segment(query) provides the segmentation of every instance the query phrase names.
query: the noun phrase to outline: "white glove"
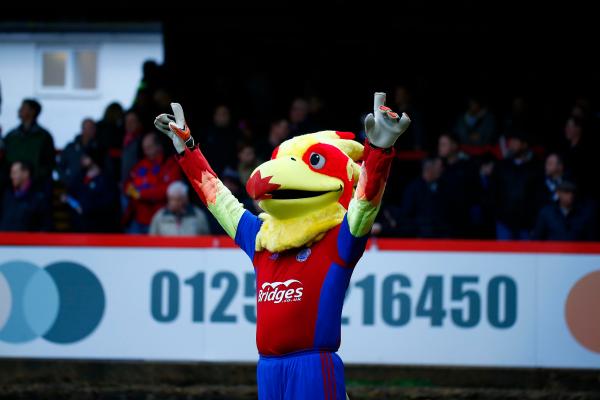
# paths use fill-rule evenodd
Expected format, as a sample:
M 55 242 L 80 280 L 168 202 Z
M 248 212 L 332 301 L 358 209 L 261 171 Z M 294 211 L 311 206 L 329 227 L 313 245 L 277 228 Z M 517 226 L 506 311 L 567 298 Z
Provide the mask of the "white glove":
M 161 114 L 155 119 L 154 124 L 158 130 L 167 135 L 172 141 L 178 154 L 184 152 L 186 146 L 190 149 L 194 147 L 194 140 L 185 121 L 183 110 L 179 103 L 171 103 L 171 105 L 174 115 L 166 114 Z
M 381 92 L 376 92 L 374 96 L 374 113 L 369 113 L 365 119 L 365 129 L 367 137 L 370 143 L 377 147 L 384 148 L 388 148 L 392 147 L 401 134 L 405 132 L 411 121 L 407 114 L 403 113 L 401 117 L 385 105 L 386 94 Z

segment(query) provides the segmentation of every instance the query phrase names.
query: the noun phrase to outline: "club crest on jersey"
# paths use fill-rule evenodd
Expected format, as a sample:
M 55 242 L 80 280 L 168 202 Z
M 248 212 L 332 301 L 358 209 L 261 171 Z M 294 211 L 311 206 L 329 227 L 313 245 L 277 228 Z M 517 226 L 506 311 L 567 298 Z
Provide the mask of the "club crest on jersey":
M 305 248 L 307 249 L 303 249 L 297 254 L 296 259 L 298 262 L 302 262 L 306 261 L 309 257 L 311 253 L 311 249 L 309 248 Z
M 303 294 L 303 290 L 302 283 L 295 279 L 290 279 L 283 282 L 265 282 L 261 285 L 261 289 L 258 294 L 257 298 L 257 302 L 272 302 L 276 304 L 301 301 Z

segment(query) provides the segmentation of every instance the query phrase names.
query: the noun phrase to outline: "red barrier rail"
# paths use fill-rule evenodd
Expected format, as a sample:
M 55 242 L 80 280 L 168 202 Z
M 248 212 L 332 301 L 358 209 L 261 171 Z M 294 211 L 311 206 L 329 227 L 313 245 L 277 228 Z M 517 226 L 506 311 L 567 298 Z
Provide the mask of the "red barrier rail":
M 377 247 L 381 250 L 412 251 L 470 252 L 526 253 L 576 254 L 600 254 L 600 243 L 596 242 L 575 242 L 509 241 L 473 240 L 452 240 L 438 239 L 434 240 L 414 239 L 392 239 L 382 238 L 376 240 Z
M 235 247 L 233 240 L 226 236 L 167 237 L 143 235 L 109 234 L 42 233 L 0 233 L 0 246 L 31 246 L 98 247 L 139 247 L 162 248 L 231 248 Z M 600 254 L 600 242 L 556 242 L 457 240 L 404 239 L 378 238 L 369 240 L 369 247 L 376 246 L 379 250 L 392 251 L 475 252 L 528 253 Z
M 149 247 L 172 248 L 230 248 L 235 247 L 234 241 L 227 236 L 205 236 L 183 237 L 168 237 L 144 235 L 110 234 L 86 234 L 64 233 L 0 233 L 0 246 L 8 246 L 12 245 L 23 246 L 64 246 L 87 247 Z

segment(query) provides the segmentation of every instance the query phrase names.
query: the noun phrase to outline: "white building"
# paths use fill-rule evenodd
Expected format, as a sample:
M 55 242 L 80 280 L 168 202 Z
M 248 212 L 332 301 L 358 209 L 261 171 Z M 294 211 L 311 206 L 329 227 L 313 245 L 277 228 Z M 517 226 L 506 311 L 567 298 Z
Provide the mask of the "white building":
M 72 32 L 60 33 L 56 26 L 47 31 L 2 33 L 0 28 L 0 93 L 2 100 L 0 112 L 0 125 L 3 135 L 19 124 L 17 112 L 23 98 L 34 98 L 41 102 L 43 109 L 38 122 L 52 133 L 57 149 L 61 149 L 79 132 L 82 119 L 88 117 L 99 120 L 106 106 L 116 100 L 126 109 L 131 105 L 141 78 L 143 61 L 154 60 L 159 64 L 163 62 L 163 42 L 160 26 L 150 24 L 128 31 L 118 30 L 111 26 L 95 27 Z

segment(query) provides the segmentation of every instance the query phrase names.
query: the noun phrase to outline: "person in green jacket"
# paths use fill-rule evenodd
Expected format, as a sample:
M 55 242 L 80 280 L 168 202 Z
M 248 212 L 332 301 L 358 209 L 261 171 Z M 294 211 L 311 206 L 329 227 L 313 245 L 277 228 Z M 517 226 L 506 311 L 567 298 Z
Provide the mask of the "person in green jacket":
M 41 112 L 42 108 L 39 102 L 33 99 L 24 99 L 18 113 L 21 124 L 9 132 L 4 139 L 5 155 L 5 166 L 11 165 L 14 161 L 26 161 L 33 167 L 33 179 L 35 183 L 44 186 L 50 182 L 52 171 L 55 165 L 55 149 L 53 139 L 50 133 L 37 123 L 37 119 Z

